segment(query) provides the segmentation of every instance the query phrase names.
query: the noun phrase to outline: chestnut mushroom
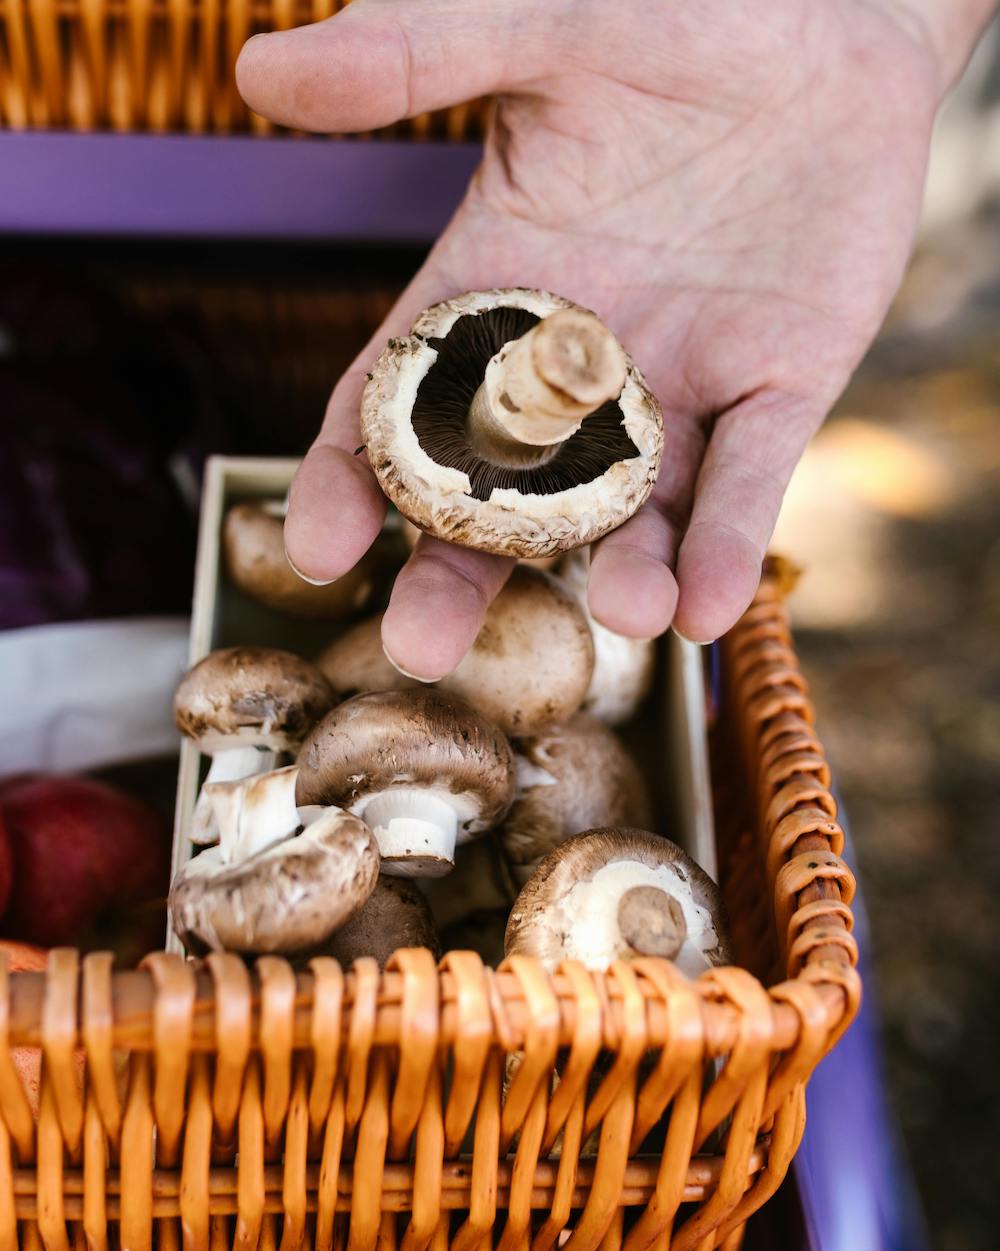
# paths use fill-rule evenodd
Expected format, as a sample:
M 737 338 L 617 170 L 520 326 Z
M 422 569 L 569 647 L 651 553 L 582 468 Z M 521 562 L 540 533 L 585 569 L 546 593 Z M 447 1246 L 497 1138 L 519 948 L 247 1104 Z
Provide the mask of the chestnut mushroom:
M 188 670 L 178 686 L 173 701 L 174 720 L 181 733 L 193 740 L 200 751 L 213 759 L 204 785 L 237 780 L 273 769 L 278 754 L 294 751 L 311 727 L 334 704 L 334 692 L 324 676 L 312 663 L 281 649 L 253 646 L 238 646 L 213 651 Z M 189 836 L 196 845 L 214 842 L 219 836 L 211 804 L 202 788 L 192 819 Z
M 227 951 L 242 953 L 298 953 L 319 947 L 363 906 L 375 888 L 380 860 L 371 830 L 357 817 L 332 807 L 310 814 L 296 809 L 295 792 L 298 769 L 292 766 L 236 782 L 212 784 L 205 788 L 219 824 L 220 842 L 189 860 L 175 876 L 167 904 L 174 930 L 190 952 Z
M 370 551 L 348 572 L 333 582 L 321 586 L 308 581 L 295 571 L 286 557 L 283 537 L 286 502 L 254 500 L 238 503 L 228 508 L 223 525 L 223 548 L 229 577 L 246 594 L 281 613 L 308 619 L 341 619 L 361 611 L 371 599 L 374 587 L 374 556 Z
M 532 737 L 518 740 L 514 748 L 517 773 L 517 796 L 498 834 L 514 878 L 520 887 L 527 881 L 541 860 L 560 843 L 584 830 L 600 827 L 647 827 L 652 815 L 646 784 L 634 759 L 614 731 L 592 717 L 579 713 L 568 722 Z
M 373 957 L 383 969 L 391 955 L 400 948 L 426 947 L 432 951 L 436 958 L 440 956 L 440 942 L 428 904 L 415 881 L 409 878 L 380 875 L 374 890 L 360 910 L 334 933 L 323 949 L 323 954 L 330 955 L 346 968 L 359 957 Z
M 417 319 L 408 337 L 390 340 L 373 367 L 361 401 L 361 428 L 370 463 L 384 491 L 401 513 L 420 529 L 448 541 L 502 555 L 536 559 L 593 541 L 625 522 L 647 498 L 657 475 L 664 440 L 660 408 L 634 365 L 610 331 L 593 314 L 552 293 L 524 288 L 467 293 L 431 307 Z
M 514 763 L 509 743 L 497 727 L 463 701 L 431 688 L 361 694 L 334 708 L 312 731 L 300 750 L 298 794 L 301 804 L 335 804 L 363 818 L 375 833 L 382 859 L 382 873 L 402 876 L 440 876 L 452 869 L 456 845 L 492 828 L 508 811 L 514 795 Z
M 560 844 L 542 862 L 521 891 L 510 914 L 505 939 L 505 954 L 535 955 L 550 972 L 564 959 L 575 959 L 592 969 L 603 970 L 616 960 L 650 955 L 671 959 L 680 971 L 691 978 L 730 960 L 723 905 L 717 886 L 689 856 L 669 840 L 637 828 L 589 830 Z
M 510 736 L 529 735 L 568 719 L 581 704 L 590 683 L 594 662 L 594 649 L 590 631 L 579 606 L 551 574 L 519 565 L 493 601 L 474 644 L 455 670 L 437 683 L 437 688 L 464 699 Z M 371 618 L 347 630 L 321 654 L 316 663 L 341 698 L 366 691 L 412 688 L 422 684 L 395 669 L 381 648 L 381 618 Z

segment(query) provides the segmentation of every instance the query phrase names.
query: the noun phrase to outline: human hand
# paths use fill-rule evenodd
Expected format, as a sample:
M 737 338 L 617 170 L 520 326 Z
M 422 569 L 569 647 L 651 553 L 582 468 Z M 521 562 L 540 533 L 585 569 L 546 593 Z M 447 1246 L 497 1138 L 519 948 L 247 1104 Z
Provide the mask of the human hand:
M 499 94 L 483 158 L 461 207 L 377 335 L 333 392 L 321 432 L 294 481 L 284 537 L 294 567 L 317 581 L 340 577 L 362 556 L 381 527 L 386 505 L 359 445 L 358 410 L 365 374 L 388 337 L 405 333 L 422 308 L 467 290 L 509 286 L 545 287 L 593 309 L 615 330 L 662 404 L 666 429 L 662 469 L 652 497 L 638 514 L 595 546 L 589 585 L 590 609 L 599 621 L 622 634 L 651 638 L 672 623 L 687 637 L 709 641 L 730 627 L 752 597 L 784 489 L 797 460 L 876 332 L 903 272 L 919 210 L 931 124 L 943 86 L 938 56 L 894 0 L 770 0 L 766 6 L 707 0 L 666 5 L 659 0 L 358 0 L 326 23 L 251 39 L 236 67 L 240 89 L 250 106 L 279 123 L 314 131 L 357 132 L 485 94 Z M 453 669 L 477 633 L 487 606 L 509 573 L 512 562 L 422 536 L 396 582 L 383 625 L 383 646 L 404 671 L 432 680 Z

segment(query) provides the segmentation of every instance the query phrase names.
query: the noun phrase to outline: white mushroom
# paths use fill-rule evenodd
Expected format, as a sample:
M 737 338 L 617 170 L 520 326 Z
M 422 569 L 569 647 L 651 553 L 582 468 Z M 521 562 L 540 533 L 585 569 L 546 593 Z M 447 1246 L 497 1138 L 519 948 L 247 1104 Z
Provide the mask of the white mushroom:
M 334 701 L 333 692 L 323 675 L 312 664 L 289 652 L 273 648 L 243 646 L 212 651 L 186 673 L 175 692 L 173 708 L 176 727 L 195 742 L 201 752 L 213 757 L 205 785 L 234 781 L 273 769 L 279 753 L 294 751 L 314 723 L 325 713 Z M 188 837 L 197 844 L 209 844 L 218 838 L 218 828 L 203 789 L 193 815 Z
M 609 725 L 618 725 L 632 717 L 648 694 L 652 683 L 655 664 L 655 644 L 653 640 L 630 638 L 613 632 L 595 620 L 590 613 L 587 598 L 587 585 L 590 563 L 590 548 L 582 548 L 568 554 L 558 567 L 558 577 L 575 598 L 588 623 L 593 637 L 595 656 L 594 671 L 581 709 Z
M 187 862 L 172 882 L 168 904 L 173 928 L 187 948 L 196 954 L 208 950 L 247 953 L 297 953 L 317 948 L 364 905 L 377 882 L 379 857 L 372 833 L 361 819 L 333 807 L 317 813 L 299 812 L 294 801 L 298 768 L 292 766 L 237 782 L 208 785 L 205 792 L 213 806 L 220 833 L 220 842 Z
M 253 598 L 280 612 L 303 618 L 340 619 L 362 610 L 371 598 L 374 587 L 375 555 L 369 551 L 348 573 L 327 585 L 316 585 L 299 576 L 288 562 L 284 546 L 285 503 L 276 501 L 248 501 L 234 505 L 227 511 L 223 527 L 223 548 L 229 576 L 238 587 Z
M 652 816 L 646 784 L 634 759 L 614 732 L 592 717 L 579 713 L 564 724 L 516 743 L 517 795 L 500 831 L 500 841 L 517 885 L 523 885 L 546 855 L 562 842 L 582 831 L 599 827 L 648 827 Z
M 338 805 L 361 817 L 373 828 L 379 846 L 384 873 L 402 876 L 439 876 L 451 870 L 457 845 L 493 827 L 506 814 L 514 795 L 514 762 L 509 744 L 497 727 L 463 701 L 431 688 L 361 694 L 336 707 L 316 726 L 300 750 L 299 802 Z
M 585 618 L 570 594 L 550 575 L 524 566 L 517 567 L 491 605 L 472 648 L 452 672 L 435 685 L 462 698 L 511 736 L 534 734 L 573 715 L 583 699 L 593 672 L 593 643 Z M 422 685 L 395 669 L 381 648 L 381 618 L 371 618 L 347 630 L 323 652 L 316 662 L 341 698 L 366 691 L 407 689 Z
M 402 514 L 422 530 L 461 545 L 510 556 L 543 557 L 587 543 L 622 524 L 646 500 L 658 473 L 663 440 L 661 411 L 640 374 L 611 333 L 594 315 L 551 293 L 524 289 L 473 292 L 435 305 L 420 315 L 407 338 L 391 340 L 373 367 L 361 401 L 361 426 L 369 461 L 383 489 Z
M 590 830 L 561 844 L 544 859 L 518 896 L 508 922 L 505 943 L 506 955 L 525 954 L 537 957 L 547 969 L 554 970 L 563 959 L 576 959 L 591 969 L 603 970 L 616 960 L 655 955 L 672 960 L 681 972 L 692 977 L 729 961 L 724 911 L 718 888 L 692 859 L 671 841 L 637 829 Z

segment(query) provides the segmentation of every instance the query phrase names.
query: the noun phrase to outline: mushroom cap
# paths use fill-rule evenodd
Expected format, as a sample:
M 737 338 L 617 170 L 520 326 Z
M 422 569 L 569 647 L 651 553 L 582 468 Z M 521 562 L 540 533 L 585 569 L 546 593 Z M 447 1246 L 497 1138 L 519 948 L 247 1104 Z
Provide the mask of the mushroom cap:
M 175 692 L 173 708 L 176 727 L 206 752 L 236 745 L 268 747 L 282 752 L 297 744 L 334 702 L 333 691 L 323 674 L 311 663 L 285 650 L 256 646 L 238 646 L 213 651 L 192 667 L 183 677 Z
M 647 827 L 652 817 L 646 784 L 636 762 L 615 733 L 593 717 L 578 713 L 568 722 L 532 737 L 519 740 L 514 749 L 518 781 L 517 795 L 499 834 L 503 849 L 517 879 L 523 883 L 537 862 L 563 841 L 585 830 L 603 827 Z
M 588 623 L 593 637 L 595 660 L 592 677 L 581 708 L 609 725 L 619 725 L 634 715 L 650 690 L 654 675 L 656 650 L 654 640 L 632 638 L 615 633 L 598 622 L 590 615 L 587 598 L 587 584 L 589 575 L 590 551 L 586 547 L 567 554 L 560 564 L 557 576 L 575 598 Z
M 598 408 L 542 467 L 502 468 L 480 459 L 470 450 L 465 432 L 468 409 L 490 359 L 505 343 L 524 335 L 539 320 L 560 309 L 580 307 L 551 293 L 522 288 L 469 293 L 440 303 L 422 313 L 406 338 L 392 339 L 374 364 L 361 401 L 361 427 L 369 460 L 385 494 L 420 529 L 457 544 L 508 556 L 540 558 L 592 541 L 623 523 L 648 497 L 658 472 L 664 438 L 660 409 L 635 364 L 626 357 L 626 379 L 620 398 Z
M 408 550 L 412 551 L 423 531 L 407 518 L 403 517 L 401 521 L 400 532 Z M 561 553 L 555 553 L 551 555 L 534 558 L 524 558 L 532 567 L 544 570 L 551 569 L 561 560 Z
M 382 614 L 377 614 L 352 625 L 325 648 L 316 660 L 316 665 L 331 684 L 338 702 L 368 692 L 419 688 L 424 685 L 419 680 L 406 676 L 390 662 L 383 649 L 381 635 Z
M 224 865 L 219 847 L 210 848 L 188 862 L 173 880 L 168 902 L 172 925 L 187 949 L 197 954 L 207 950 L 246 953 L 296 953 L 317 947 L 364 906 L 378 879 L 379 857 L 373 834 L 361 819 L 337 809 L 330 809 L 303 830 L 244 859 Z
M 437 959 L 440 955 L 440 943 L 429 906 L 413 879 L 381 875 L 364 906 L 335 933 L 325 945 L 323 954 L 333 956 L 344 968 L 360 957 L 372 957 L 383 968 L 392 954 L 400 948 L 426 947 L 432 951 Z
M 594 661 L 593 637 L 577 604 L 553 576 L 526 566 L 517 566 L 489 609 L 473 646 L 454 671 L 440 682 L 440 688 L 463 698 L 496 723 L 506 733 L 513 736 L 532 734 L 565 720 L 578 709 L 590 684 Z
M 332 709 L 314 728 L 302 746 L 299 756 L 298 803 L 334 804 L 353 811 L 362 811 L 370 798 L 397 787 L 429 791 L 456 809 L 460 839 L 495 826 L 507 811 L 514 796 L 514 763 L 510 745 L 497 727 L 463 701 L 429 688 L 361 694 Z
M 509 735 L 532 734 L 569 718 L 580 705 L 590 684 L 594 663 L 594 644 L 586 620 L 574 598 L 550 574 L 519 565 L 490 606 L 478 636 L 458 667 L 435 686 L 465 700 Z M 342 698 L 366 691 L 410 689 L 424 685 L 396 670 L 382 650 L 380 616 L 358 623 L 329 645 L 316 662 Z
M 291 567 L 285 554 L 283 531 L 284 519 L 282 506 L 265 501 L 248 501 L 231 506 L 226 514 L 223 527 L 223 545 L 227 569 L 233 582 L 248 595 L 282 613 L 309 619 L 338 619 L 362 610 L 370 599 L 374 588 L 373 559 L 367 554 L 347 573 L 328 585 L 318 586 L 304 580 Z
M 685 975 L 694 976 L 730 960 L 723 903 L 717 886 L 684 851 L 668 840 L 642 829 L 593 829 L 568 840 L 549 853 L 521 891 L 510 914 L 505 937 L 505 953 L 533 955 L 552 971 L 565 959 L 577 959 L 590 968 L 604 969 L 615 960 L 633 958 L 635 953 L 620 931 L 618 917 L 623 898 L 639 887 L 653 887 L 680 903 L 687 934 L 674 962 Z

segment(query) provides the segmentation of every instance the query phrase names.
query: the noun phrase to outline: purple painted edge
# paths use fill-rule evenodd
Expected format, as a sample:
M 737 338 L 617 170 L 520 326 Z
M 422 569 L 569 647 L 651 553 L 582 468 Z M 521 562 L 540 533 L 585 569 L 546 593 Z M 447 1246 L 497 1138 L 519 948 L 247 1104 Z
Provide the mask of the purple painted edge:
M 458 204 L 482 151 L 477 144 L 279 137 L 159 135 L 0 131 L 0 233 L 42 234 L 328 239 L 380 242 L 430 242 L 442 231 Z

